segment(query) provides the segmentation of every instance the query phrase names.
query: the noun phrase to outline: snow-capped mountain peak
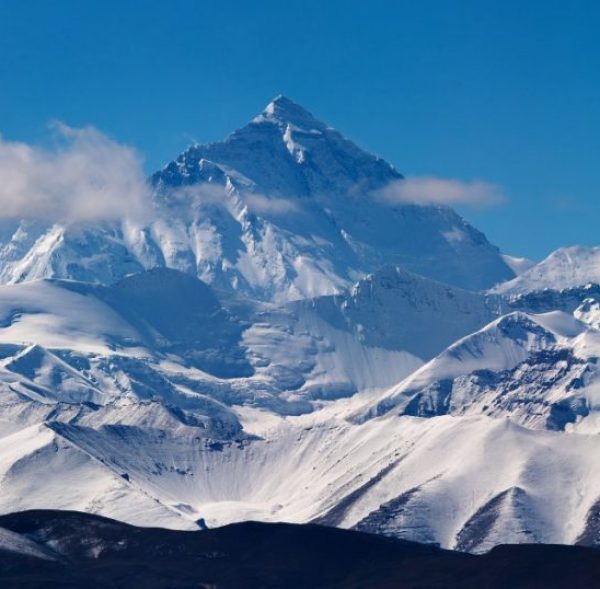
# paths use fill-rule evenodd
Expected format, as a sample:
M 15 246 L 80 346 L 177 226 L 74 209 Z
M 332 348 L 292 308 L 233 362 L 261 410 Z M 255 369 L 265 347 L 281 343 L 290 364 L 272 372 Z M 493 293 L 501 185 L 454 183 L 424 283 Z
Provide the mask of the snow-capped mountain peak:
M 461 287 L 480 289 L 513 277 L 514 273 L 487 239 L 448 207 L 401 204 L 393 206 L 375 197 L 378 190 L 404 178 L 389 162 L 365 151 L 288 98 L 278 97 L 248 124 L 232 133 L 221 142 L 193 146 L 151 178 L 159 194 L 166 195 L 184 186 L 227 185 L 233 187 L 239 200 L 250 214 L 245 216 L 228 208 L 234 219 L 233 223 L 205 214 L 201 224 L 211 233 L 202 240 L 216 243 L 217 255 L 211 262 L 211 272 L 197 271 L 200 278 L 224 288 L 244 289 L 246 293 L 259 298 L 296 299 L 339 292 L 360 277 L 387 264 L 401 265 L 411 271 Z M 207 265 L 193 249 L 181 258 L 196 259 L 198 269 Z M 231 234 L 241 238 L 230 244 L 226 243 Z M 462 235 L 461 240 L 449 240 L 447 235 Z M 218 282 L 224 271 L 228 275 Z M 229 226 L 226 236 L 223 228 Z
M 253 123 L 260 123 L 269 122 L 285 127 L 289 125 L 308 131 L 323 132 L 328 126 L 314 117 L 310 112 L 300 105 L 283 95 L 279 95 L 272 100 L 258 116 L 253 119 Z
M 557 249 L 550 254 L 542 261 L 528 269 L 512 280 L 499 285 L 495 290 L 496 292 L 509 295 L 517 295 L 546 289 L 559 290 L 575 287 L 581 287 L 590 283 L 600 283 L 600 247 L 578 246 L 571 246 Z
M 106 284 L 115 282 L 129 274 L 158 266 L 173 268 L 195 276 L 220 289 L 267 301 L 295 300 L 341 292 L 360 278 L 390 263 L 437 280 L 468 289 L 484 289 L 515 276 L 496 248 L 449 207 L 384 202 L 376 197 L 378 190 L 404 178 L 389 162 L 362 149 L 290 99 L 280 96 L 273 100 L 257 117 L 219 142 L 192 146 L 150 178 L 154 191 L 151 218 L 143 223 L 121 222 L 67 226 L 6 222 L 0 229 L 0 283 L 14 283 L 39 278 L 66 278 Z M 459 234 L 460 240 L 447 238 Z

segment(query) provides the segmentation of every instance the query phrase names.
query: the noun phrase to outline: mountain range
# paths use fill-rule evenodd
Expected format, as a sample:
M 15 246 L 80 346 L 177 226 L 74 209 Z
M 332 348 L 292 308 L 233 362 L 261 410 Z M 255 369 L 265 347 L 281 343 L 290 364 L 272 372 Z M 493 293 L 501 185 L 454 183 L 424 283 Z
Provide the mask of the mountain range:
M 405 180 L 389 163 L 362 150 L 288 98 L 278 97 L 247 125 L 217 143 L 193 146 L 152 176 L 152 218 L 98 223 L 2 222 L 0 240 L 0 513 L 37 509 L 80 510 L 138 525 L 190 530 L 245 521 L 320 523 L 480 554 L 505 543 L 600 544 L 600 480 L 595 457 L 600 450 L 600 249 L 579 247 L 561 249 L 536 265 L 503 254 L 450 207 L 384 198 Z

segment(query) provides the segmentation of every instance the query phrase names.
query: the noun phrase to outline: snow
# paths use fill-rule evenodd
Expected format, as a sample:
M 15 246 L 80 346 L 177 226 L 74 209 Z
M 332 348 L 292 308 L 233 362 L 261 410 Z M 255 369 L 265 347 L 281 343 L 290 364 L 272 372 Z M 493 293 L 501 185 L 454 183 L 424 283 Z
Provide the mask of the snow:
M 12 552 L 18 554 L 46 560 L 55 560 L 55 555 L 45 547 L 31 540 L 25 536 L 0 527 L 0 551 Z
M 193 519 L 203 517 L 210 527 L 247 519 L 306 522 L 327 513 L 341 499 L 362 488 L 340 516 L 342 527 L 366 526 L 383 505 L 414 489 L 406 510 L 386 518 L 384 531 L 406 538 L 438 542 L 452 548 L 468 520 L 487 502 L 509 489 L 523 489 L 526 505 L 508 504 L 499 511 L 492 527 L 473 545 L 476 551 L 486 550 L 498 542 L 538 541 L 562 543 L 574 542 L 585 527 L 587 514 L 597 497 L 598 478 L 594 456 L 598 449 L 598 437 L 529 430 L 502 420 L 476 416 L 466 418 L 440 417 L 429 419 L 389 416 L 357 426 L 333 419 L 305 425 L 302 418 L 287 418 L 278 425 L 271 423 L 269 439 L 225 444 L 211 451 L 180 431 L 173 435 L 150 429 L 121 432 L 64 426 L 61 436 L 76 450 L 23 458 L 21 481 L 29 480 L 19 506 L 39 504 L 37 477 L 25 479 L 25 474 L 41 469 L 40 459 L 50 463 L 42 470 L 46 489 L 54 492 L 45 498 L 45 507 L 93 505 L 95 511 L 147 526 L 159 521 L 170 526 L 188 527 Z M 49 470 L 58 468 L 67 481 L 77 480 L 70 493 L 58 492 Z M 118 482 L 103 472 L 127 472 L 130 481 L 121 480 L 122 494 L 109 489 Z M 11 478 L 2 505 L 14 500 Z M 149 512 L 143 497 L 153 497 L 157 502 Z M 167 516 L 172 511 L 180 516 Z
M 559 311 L 554 311 L 545 313 L 536 314 L 534 318 L 537 323 L 553 333 L 556 337 L 571 338 L 577 336 L 585 331 L 585 326 L 579 321 L 576 313 L 573 315 Z
M 278 307 L 250 302 L 222 304 L 213 291 L 194 278 L 169 269 L 157 269 L 126 278 L 110 288 L 71 281 L 38 281 L 0 287 L 0 344 L 6 347 L 0 366 L 0 379 L 21 395 L 41 403 L 91 403 L 106 405 L 124 397 L 130 400 L 157 399 L 229 421 L 235 429 L 236 418 L 228 405 L 249 403 L 285 414 L 307 413 L 333 400 L 348 397 L 359 391 L 383 390 L 403 379 L 456 338 L 486 323 L 493 315 L 493 307 L 483 295 L 468 293 L 393 269 L 366 278 L 345 296 L 325 297 Z M 420 330 L 437 328 L 436 338 L 417 338 Z
M 522 274 L 531 268 L 535 265 L 534 261 L 524 257 L 520 257 L 512 256 L 506 254 L 502 254 L 502 258 L 515 274 L 517 276 Z
M 138 338 L 137 332 L 129 326 L 124 325 L 116 313 L 107 306 L 91 297 L 83 296 L 76 292 L 70 292 L 67 284 L 45 281 L 36 281 L 16 286 L 5 286 L 0 289 L 0 343 L 34 343 L 51 348 L 76 348 L 82 351 L 93 353 L 110 353 L 110 339 L 134 340 Z
M 496 287 L 494 292 L 514 295 L 546 289 L 560 290 L 572 287 L 583 286 L 589 283 L 600 283 L 600 247 L 573 246 L 559 249 L 553 252 L 545 259 L 519 275 L 515 278 Z
M 575 318 L 597 329 L 600 329 L 600 304 L 595 298 L 587 298 L 582 303 L 575 311 L 574 314 Z
M 362 280 L 344 295 L 278 305 L 218 297 L 209 287 L 182 273 L 161 269 L 130 277 L 111 288 L 74 282 L 42 281 L 0 287 L 2 366 L 0 372 L 0 475 L 2 482 L 0 512 L 39 507 L 90 511 L 138 524 L 193 529 L 201 517 L 212 527 L 246 519 L 300 522 L 316 520 L 479 552 L 501 542 L 573 542 L 591 525 L 598 481 L 594 461 L 600 424 L 600 375 L 592 359 L 600 355 L 600 334 L 593 319 L 596 303 L 588 297 L 574 311 L 508 312 L 509 304 L 489 295 L 470 293 L 389 267 Z M 202 355 L 219 338 L 226 338 L 216 370 L 233 369 L 229 377 L 209 373 Z M 404 335 L 410 325 L 425 326 L 443 336 L 424 358 L 414 354 L 415 347 L 433 346 L 435 339 Z M 232 365 L 226 356 L 238 345 L 242 355 Z M 50 320 L 23 331 L 39 315 Z M 439 383 L 452 382 L 448 398 Z
M 0 473 L 2 477 L 2 493 L 0 497 L 0 511 L 6 512 L 40 508 L 72 509 L 96 513 L 142 525 L 150 525 L 152 519 L 158 525 L 183 529 L 194 529 L 193 522 L 157 501 L 142 489 L 135 488 L 119 475 L 89 453 L 71 444 L 44 425 L 35 425 L 0 440 Z

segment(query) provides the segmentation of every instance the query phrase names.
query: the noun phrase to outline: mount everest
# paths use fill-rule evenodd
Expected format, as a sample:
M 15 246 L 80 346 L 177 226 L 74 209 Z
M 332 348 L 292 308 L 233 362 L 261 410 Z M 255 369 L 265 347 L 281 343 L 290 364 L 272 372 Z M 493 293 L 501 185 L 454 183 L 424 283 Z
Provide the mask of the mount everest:
M 60 225 L 6 220 L 0 230 L 0 282 L 9 284 L 40 278 L 62 278 L 109 284 L 132 273 L 163 265 L 194 275 L 217 288 L 261 300 L 281 302 L 340 292 L 367 274 L 386 264 L 399 264 L 411 271 L 462 287 L 485 288 L 515 276 L 499 253 L 482 235 L 446 206 L 391 206 L 377 198 L 378 190 L 403 178 L 389 163 L 365 152 L 288 99 L 279 96 L 258 117 L 220 143 L 192 147 L 150 178 L 154 188 L 151 223 L 145 225 L 136 222 Z
M 211 527 L 244 520 L 318 522 L 482 553 L 499 543 L 545 542 L 595 544 L 600 542 L 599 412 L 600 300 L 597 248 L 566 248 L 535 265 L 506 257 L 448 206 L 385 202 L 377 196 L 386 186 L 403 181 L 402 175 L 382 159 L 368 154 L 287 98 L 278 97 L 254 120 L 219 143 L 193 146 L 152 176 L 152 220 L 69 224 L 3 220 L 0 239 L 0 512 L 36 508 L 77 509 L 133 523 L 194 530 L 200 520 Z

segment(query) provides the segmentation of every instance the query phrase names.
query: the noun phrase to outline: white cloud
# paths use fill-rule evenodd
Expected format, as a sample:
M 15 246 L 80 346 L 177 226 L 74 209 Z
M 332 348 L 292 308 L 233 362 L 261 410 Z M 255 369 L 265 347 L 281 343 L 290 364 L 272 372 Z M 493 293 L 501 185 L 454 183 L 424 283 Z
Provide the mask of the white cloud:
M 219 184 L 207 183 L 180 186 L 168 189 L 168 195 L 170 202 L 195 210 L 200 210 L 209 207 L 220 207 L 227 208 L 227 191 L 225 187 Z
M 109 220 L 143 215 L 149 203 L 150 190 L 147 184 L 140 157 L 134 149 L 115 142 L 94 128 L 74 129 L 57 122 L 53 127 L 56 133 L 56 141 L 52 148 L 28 145 L 24 143 L 6 141 L 0 137 L 0 218 L 24 218 L 63 222 Z
M 208 207 L 223 207 L 233 213 L 231 208 L 233 205 L 228 196 L 227 190 L 222 184 L 204 183 L 194 185 L 178 187 L 169 191 L 170 201 L 198 210 Z M 248 211 L 260 215 L 272 215 L 276 216 L 296 213 L 300 210 L 297 204 L 293 200 L 269 196 L 257 193 L 242 190 L 240 194 L 240 202 L 247 207 Z
M 263 195 L 253 193 L 247 195 L 245 199 L 246 202 L 250 211 L 260 214 L 265 214 L 280 215 L 293 213 L 297 213 L 299 209 L 298 205 L 293 201 L 288 199 L 272 197 L 268 197 Z
M 423 177 L 410 177 L 392 183 L 377 192 L 375 196 L 380 200 L 393 204 L 400 203 L 407 203 L 427 205 L 433 204 L 450 205 L 464 204 L 476 206 L 488 206 L 502 203 L 506 199 L 500 187 L 494 184 L 478 180 L 467 182 L 455 179 L 446 179 L 428 176 Z

